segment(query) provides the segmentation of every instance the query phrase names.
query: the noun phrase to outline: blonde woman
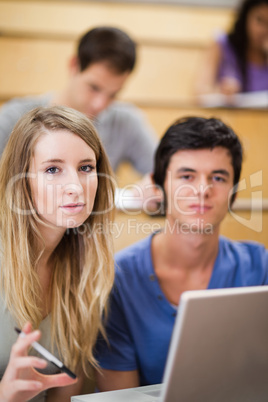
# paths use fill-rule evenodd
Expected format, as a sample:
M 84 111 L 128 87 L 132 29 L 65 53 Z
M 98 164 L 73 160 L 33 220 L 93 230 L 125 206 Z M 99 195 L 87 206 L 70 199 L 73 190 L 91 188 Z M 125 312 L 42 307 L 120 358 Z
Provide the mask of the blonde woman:
M 109 230 L 112 216 L 114 190 L 109 162 L 95 130 L 90 121 L 79 112 L 63 107 L 44 108 L 40 107 L 24 115 L 15 127 L 7 144 L 1 160 L 0 175 L 1 282 L 0 305 L 0 401 L 11 402 L 31 400 L 40 401 L 69 401 L 71 395 L 81 393 L 82 380 L 88 369 L 88 363 L 98 366 L 93 354 L 93 348 L 99 331 L 103 333 L 101 318 L 106 309 L 106 303 L 114 278 L 111 235 Z M 56 355 L 68 367 L 77 374 L 77 379 L 72 379 L 66 374 L 57 372 L 57 368 L 43 359 L 34 355 L 34 350 L 29 347 L 34 341 L 38 341 Z M 14 330 L 15 326 L 22 328 L 26 336 L 18 337 Z M 40 328 L 34 332 L 31 328 Z

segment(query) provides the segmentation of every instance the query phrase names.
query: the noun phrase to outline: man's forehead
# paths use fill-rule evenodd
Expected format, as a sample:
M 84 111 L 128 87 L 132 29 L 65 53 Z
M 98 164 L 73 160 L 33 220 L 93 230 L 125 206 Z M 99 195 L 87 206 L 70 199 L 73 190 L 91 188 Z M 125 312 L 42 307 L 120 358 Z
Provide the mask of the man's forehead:
M 117 79 L 127 76 L 131 73 L 129 72 L 130 71 L 120 72 L 110 63 L 105 61 L 98 61 L 100 62 L 96 62 L 92 63 L 82 71 L 80 72 L 83 74 L 90 74 L 98 76 L 103 75 L 110 78 Z
M 202 165 L 212 165 L 218 164 L 227 167 L 232 167 L 232 160 L 231 155 L 228 149 L 224 147 L 213 147 L 215 148 L 195 149 L 185 149 L 176 151 L 170 158 L 169 166 L 176 165 L 184 164 L 186 163 L 197 168 L 202 168 Z M 200 161 L 202 164 L 200 166 Z
M 124 84 L 130 73 L 129 72 L 121 73 L 116 72 L 115 70 L 110 68 L 107 64 L 108 63 L 100 62 L 99 63 L 95 63 L 91 65 L 81 72 L 81 74 L 88 82 L 99 86 L 100 88 L 107 89 L 110 91 L 119 91 Z

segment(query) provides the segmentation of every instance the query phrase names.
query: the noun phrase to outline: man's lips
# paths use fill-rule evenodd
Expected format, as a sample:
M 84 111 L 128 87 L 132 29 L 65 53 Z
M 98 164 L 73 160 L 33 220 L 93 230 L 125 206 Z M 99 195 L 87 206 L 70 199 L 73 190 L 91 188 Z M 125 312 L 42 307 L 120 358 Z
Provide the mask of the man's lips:
M 206 205 L 198 204 L 193 204 L 189 206 L 190 209 L 200 213 L 203 213 L 208 211 L 212 209 L 212 206 L 208 205 L 204 204 Z

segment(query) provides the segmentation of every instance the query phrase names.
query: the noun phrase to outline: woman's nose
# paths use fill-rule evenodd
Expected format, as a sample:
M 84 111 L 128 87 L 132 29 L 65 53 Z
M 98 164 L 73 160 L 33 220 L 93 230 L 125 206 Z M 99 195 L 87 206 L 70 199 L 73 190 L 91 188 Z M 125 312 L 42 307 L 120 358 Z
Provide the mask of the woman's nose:
M 71 173 L 73 174 L 69 174 L 65 184 L 64 185 L 64 192 L 69 195 L 74 195 L 72 194 L 79 195 L 82 193 L 83 193 L 83 187 L 81 184 L 79 177 L 77 173 Z

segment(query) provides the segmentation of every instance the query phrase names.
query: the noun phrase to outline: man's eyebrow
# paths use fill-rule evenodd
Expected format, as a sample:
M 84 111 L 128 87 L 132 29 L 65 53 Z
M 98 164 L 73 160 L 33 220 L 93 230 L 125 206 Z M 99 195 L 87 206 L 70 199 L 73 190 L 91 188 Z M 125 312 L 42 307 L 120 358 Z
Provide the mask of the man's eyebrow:
M 189 172 L 193 173 L 197 173 L 197 170 L 190 168 L 186 167 L 182 167 L 177 170 L 177 173 L 185 173 Z M 227 170 L 223 169 L 217 169 L 212 171 L 212 174 L 220 174 L 225 176 L 228 177 L 230 176 L 230 174 Z
M 178 173 L 192 172 L 194 173 L 197 171 L 191 168 L 186 167 L 182 167 L 178 169 L 177 172 Z
M 230 174 L 227 170 L 223 169 L 220 169 L 212 171 L 213 174 L 220 174 L 225 176 L 228 177 L 230 176 Z

